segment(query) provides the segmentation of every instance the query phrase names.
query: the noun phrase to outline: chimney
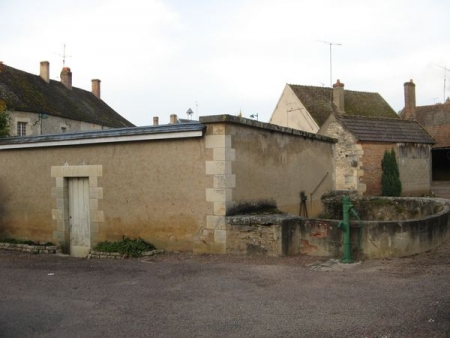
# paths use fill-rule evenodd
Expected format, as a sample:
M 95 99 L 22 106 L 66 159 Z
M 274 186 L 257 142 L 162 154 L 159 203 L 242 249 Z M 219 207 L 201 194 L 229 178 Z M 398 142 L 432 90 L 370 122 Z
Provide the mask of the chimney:
M 3 61 L 0 61 L 0 72 L 2 72 L 4 68 L 4 66 Z
M 403 119 L 410 120 L 416 119 L 415 118 L 416 99 L 415 94 L 415 84 L 414 84 L 412 79 L 408 82 L 404 83 L 405 106 L 403 110 Z
M 41 61 L 40 64 L 40 77 L 47 83 L 49 83 L 49 62 L 47 61 Z
M 100 87 L 100 82 L 102 82 L 98 79 L 92 79 L 92 93 L 99 99 L 101 98 Z
M 339 112 L 344 113 L 345 113 L 344 104 L 344 84 L 340 82 L 339 78 L 335 84 L 333 84 L 333 102 L 337 107 Z
M 71 90 L 72 88 L 72 73 L 69 67 L 64 67 L 61 72 L 60 74 L 61 82 L 67 89 Z
M 176 114 L 171 114 L 170 117 L 170 124 L 176 124 L 178 123 L 178 119 Z
M 159 118 L 158 116 L 154 116 L 153 119 L 153 124 L 154 126 L 158 126 L 159 124 Z

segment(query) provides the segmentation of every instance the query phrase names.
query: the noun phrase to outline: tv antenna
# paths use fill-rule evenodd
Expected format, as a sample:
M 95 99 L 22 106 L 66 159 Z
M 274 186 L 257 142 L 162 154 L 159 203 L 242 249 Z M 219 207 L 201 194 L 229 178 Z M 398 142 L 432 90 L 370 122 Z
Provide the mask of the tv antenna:
M 443 69 L 444 71 L 444 79 L 443 96 L 443 103 L 445 103 L 446 99 L 446 77 L 447 71 L 449 71 L 450 69 L 445 66 L 437 65 L 437 64 L 435 65 Z
M 342 44 L 340 43 L 330 42 L 328 41 L 318 40 L 316 41 L 321 42 L 329 45 L 330 49 L 329 53 L 330 57 L 330 86 L 332 89 L 332 47 L 335 46 L 342 46 Z
M 57 55 L 62 57 L 63 59 L 63 68 L 65 67 L 65 63 L 66 59 L 67 58 L 72 56 L 66 54 L 66 44 L 64 44 L 63 47 L 63 54 L 58 54 L 54 53 Z

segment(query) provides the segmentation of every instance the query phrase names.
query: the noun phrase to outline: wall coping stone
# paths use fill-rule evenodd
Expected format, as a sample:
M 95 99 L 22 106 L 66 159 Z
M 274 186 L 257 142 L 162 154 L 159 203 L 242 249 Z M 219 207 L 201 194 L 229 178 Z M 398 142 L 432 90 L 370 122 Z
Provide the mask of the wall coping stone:
M 317 140 L 332 143 L 338 143 L 337 139 L 325 136 L 307 132 L 300 130 L 284 127 L 268 123 L 266 123 L 242 117 L 223 114 L 225 115 L 219 115 L 203 116 L 199 119 L 202 124 L 222 123 L 226 122 L 230 123 L 239 124 L 262 129 L 295 135 L 305 138 L 309 138 L 313 140 Z

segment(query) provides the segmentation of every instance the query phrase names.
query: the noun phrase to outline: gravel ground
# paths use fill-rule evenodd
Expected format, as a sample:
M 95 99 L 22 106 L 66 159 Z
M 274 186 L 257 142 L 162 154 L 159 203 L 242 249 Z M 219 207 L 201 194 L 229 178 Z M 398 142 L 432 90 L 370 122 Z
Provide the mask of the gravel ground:
M 450 337 L 450 240 L 435 251 L 407 258 L 368 261 L 349 265 L 303 256 L 281 258 L 222 256 L 179 254 L 164 254 L 141 260 L 89 260 L 64 257 L 0 252 L 0 337 Z

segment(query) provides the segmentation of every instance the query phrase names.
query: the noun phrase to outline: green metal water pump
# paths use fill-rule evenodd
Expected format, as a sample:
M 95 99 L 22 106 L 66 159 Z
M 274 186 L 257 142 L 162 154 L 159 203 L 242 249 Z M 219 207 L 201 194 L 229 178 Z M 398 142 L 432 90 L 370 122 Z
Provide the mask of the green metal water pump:
M 350 263 L 354 262 L 352 257 L 351 242 L 350 221 L 350 217 L 349 213 L 351 212 L 358 220 L 360 220 L 359 216 L 355 209 L 354 209 L 352 204 L 348 196 L 343 196 L 343 220 L 339 222 L 338 227 L 343 229 L 344 233 L 344 256 L 341 260 L 342 263 Z M 358 245 L 360 248 L 360 244 L 362 229 L 362 225 L 360 229 L 360 234 L 358 240 Z

